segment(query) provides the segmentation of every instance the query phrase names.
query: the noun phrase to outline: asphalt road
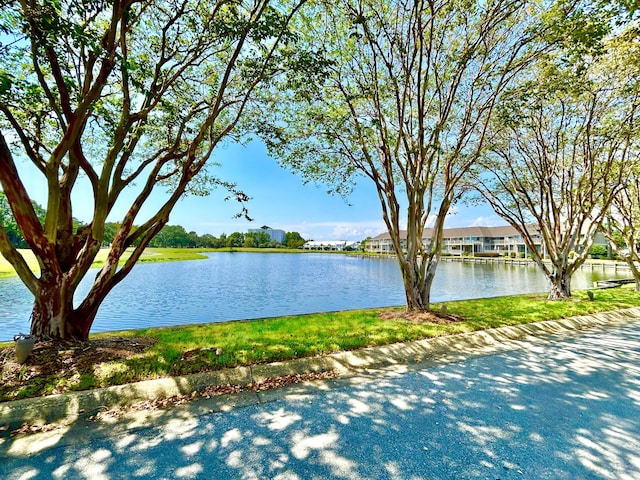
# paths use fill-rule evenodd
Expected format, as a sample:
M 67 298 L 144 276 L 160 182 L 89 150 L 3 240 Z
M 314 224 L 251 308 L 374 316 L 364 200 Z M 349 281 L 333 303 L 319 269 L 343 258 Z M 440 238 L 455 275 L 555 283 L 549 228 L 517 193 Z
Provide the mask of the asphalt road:
M 441 479 L 640 479 L 640 321 L 620 326 L 590 330 L 570 335 L 520 342 L 520 349 L 431 368 L 421 365 L 388 369 L 357 377 L 265 393 L 264 403 L 198 416 L 189 408 L 176 408 L 161 413 L 153 426 L 131 428 L 118 435 L 119 428 L 89 427 L 83 435 L 74 433 L 32 437 L 33 454 L 25 458 L 7 448 L 0 462 L 0 478 L 5 479 L 184 479 L 194 478 L 213 479 Z

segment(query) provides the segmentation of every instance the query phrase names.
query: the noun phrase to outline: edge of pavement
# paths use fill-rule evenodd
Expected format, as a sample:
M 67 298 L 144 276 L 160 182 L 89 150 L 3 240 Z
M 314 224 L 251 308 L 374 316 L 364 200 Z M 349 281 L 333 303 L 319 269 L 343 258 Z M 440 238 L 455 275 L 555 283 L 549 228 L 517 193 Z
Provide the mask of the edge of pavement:
M 491 329 L 341 352 L 321 356 L 200 373 L 186 376 L 164 378 L 85 391 L 72 392 L 0 403 L 0 437 L 8 436 L 11 431 L 25 424 L 38 425 L 53 423 L 70 423 L 110 408 L 130 406 L 135 403 L 179 395 L 190 395 L 211 386 L 232 385 L 244 387 L 282 376 L 335 371 L 339 377 L 351 375 L 371 369 L 428 362 L 438 364 L 460 361 L 471 356 L 484 355 L 518 348 L 518 341 L 627 322 L 640 317 L 640 307 L 625 309 L 573 317 Z M 261 402 L 260 396 L 255 396 L 249 403 Z

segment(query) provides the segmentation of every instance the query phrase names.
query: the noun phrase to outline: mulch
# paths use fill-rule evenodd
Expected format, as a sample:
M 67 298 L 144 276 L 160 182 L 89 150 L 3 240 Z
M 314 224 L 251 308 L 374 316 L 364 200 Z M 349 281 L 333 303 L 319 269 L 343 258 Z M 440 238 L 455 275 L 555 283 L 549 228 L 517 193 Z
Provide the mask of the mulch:
M 15 350 L 13 346 L 0 348 L 0 401 L 6 401 L 19 398 L 20 390 L 33 384 L 46 382 L 53 378 L 62 379 L 70 379 L 88 373 L 92 373 L 95 365 L 105 361 L 124 360 L 144 351 L 155 343 L 155 339 L 139 337 L 114 337 L 107 339 L 97 339 L 84 342 L 59 342 L 47 341 L 37 343 L 24 365 L 17 362 L 15 356 Z M 66 390 L 62 387 L 50 393 L 62 393 Z
M 112 337 L 108 339 L 91 340 L 84 342 L 43 342 L 37 343 L 24 365 L 16 361 L 14 346 L 0 348 L 0 402 L 17 399 L 22 388 L 37 382 L 51 382 L 53 378 L 62 379 L 72 379 L 85 373 L 92 373 L 95 365 L 107 361 L 125 360 L 144 351 L 155 343 L 154 339 L 139 337 Z M 89 419 L 97 421 L 112 419 L 131 411 L 154 410 L 184 404 L 197 399 L 236 393 L 245 390 L 261 391 L 308 381 L 330 379 L 339 376 L 337 371 L 326 371 L 274 377 L 247 386 L 229 385 L 210 386 L 189 395 L 179 395 L 144 401 L 125 407 L 118 407 L 102 411 Z M 47 431 L 58 428 L 55 424 L 38 425 L 24 424 L 19 428 L 10 432 L 12 436 Z M 67 390 L 63 388 L 50 393 L 62 393 Z M 0 425 L 0 432 L 7 426 Z
M 406 320 L 416 324 L 424 323 L 445 324 L 461 322 L 465 320 L 464 317 L 449 313 L 445 310 L 413 311 L 399 310 L 386 310 L 379 313 L 379 318 L 386 320 Z

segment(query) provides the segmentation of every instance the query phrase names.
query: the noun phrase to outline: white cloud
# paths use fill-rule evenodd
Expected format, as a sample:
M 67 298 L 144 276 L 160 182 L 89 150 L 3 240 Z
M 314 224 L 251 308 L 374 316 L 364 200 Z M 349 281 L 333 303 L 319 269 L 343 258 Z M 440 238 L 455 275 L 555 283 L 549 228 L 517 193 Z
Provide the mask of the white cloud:
M 303 238 L 319 241 L 326 240 L 335 240 L 358 241 L 370 236 L 373 237 L 387 230 L 382 220 L 371 220 L 367 221 L 360 221 L 350 222 L 346 221 L 326 222 L 305 222 L 298 224 L 290 224 L 278 227 L 287 231 L 298 231 Z
M 270 227 L 290 232 L 298 232 L 303 238 L 316 241 L 331 240 L 359 241 L 369 237 L 374 237 L 388 230 L 382 219 L 359 221 L 334 221 L 289 223 L 267 222 Z M 445 228 L 477 226 L 491 226 L 506 225 L 505 221 L 495 214 L 481 215 L 470 215 L 468 210 L 459 211 L 455 206 L 447 216 Z M 199 234 L 210 233 L 218 237 L 221 233 L 246 232 L 251 228 L 259 228 L 264 223 L 250 222 L 238 219 L 237 221 L 221 222 L 200 222 L 196 225 L 184 225 L 187 230 L 195 230 Z M 435 214 L 431 214 L 427 223 L 427 227 L 432 227 L 435 219 Z M 406 219 L 402 219 L 401 228 L 406 230 Z
M 506 222 L 494 212 L 488 204 L 482 204 L 473 206 L 457 205 L 452 207 L 446 219 L 445 228 L 455 228 L 475 226 L 495 226 L 506 225 Z
M 493 226 L 504 225 L 505 221 L 500 217 L 496 215 L 491 215 L 489 216 L 481 216 L 474 218 L 469 226 Z

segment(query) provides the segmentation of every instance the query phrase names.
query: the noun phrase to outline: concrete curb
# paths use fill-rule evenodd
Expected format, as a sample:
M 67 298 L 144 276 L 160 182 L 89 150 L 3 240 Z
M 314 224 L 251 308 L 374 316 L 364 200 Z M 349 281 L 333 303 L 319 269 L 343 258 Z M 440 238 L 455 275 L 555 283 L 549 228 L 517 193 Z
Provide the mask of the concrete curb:
M 130 405 L 137 402 L 178 395 L 189 395 L 206 387 L 227 384 L 245 386 L 274 377 L 312 372 L 337 371 L 341 376 L 366 369 L 425 362 L 442 363 L 462 360 L 471 356 L 518 348 L 517 340 L 563 333 L 624 322 L 640 317 L 640 307 L 569 318 L 486 330 L 455 335 L 368 348 L 316 357 L 197 374 L 181 377 L 165 378 L 99 389 L 0 403 L 0 426 L 4 427 L 3 435 L 25 423 L 36 425 L 56 422 L 67 423 L 93 414 L 102 409 Z

